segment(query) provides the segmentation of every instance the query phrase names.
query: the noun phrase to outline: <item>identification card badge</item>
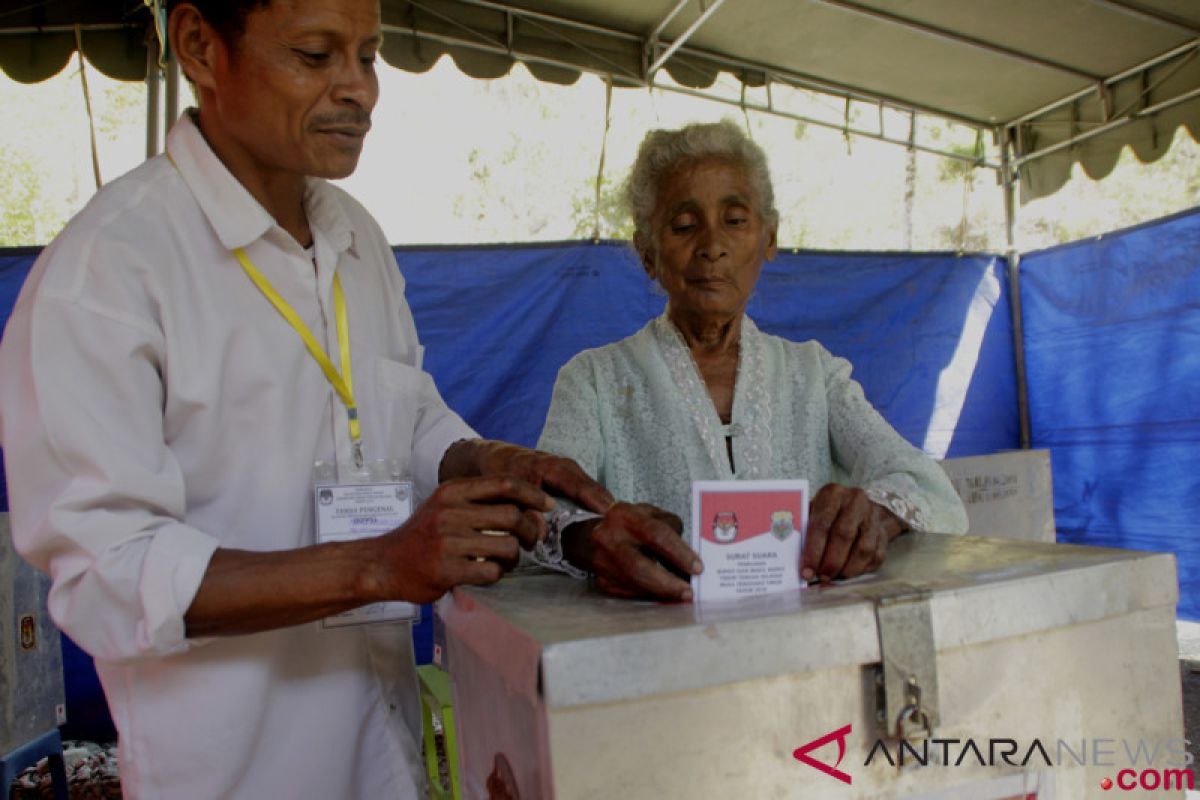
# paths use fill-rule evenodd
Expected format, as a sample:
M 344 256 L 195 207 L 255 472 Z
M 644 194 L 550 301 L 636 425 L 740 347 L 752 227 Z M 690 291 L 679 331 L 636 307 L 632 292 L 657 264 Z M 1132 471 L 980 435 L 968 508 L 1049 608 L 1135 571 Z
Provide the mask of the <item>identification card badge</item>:
M 691 578 L 696 603 L 723 601 L 798 590 L 804 586 L 799 573 L 808 513 L 808 485 L 806 480 L 774 480 L 770 481 L 693 481 L 692 545 L 705 565 L 704 573 Z
M 314 468 L 314 516 L 318 543 L 341 542 L 383 535 L 404 523 L 411 515 L 413 507 L 413 487 L 411 481 L 403 480 L 398 461 L 391 459 L 365 462 L 362 467 L 318 461 Z M 419 618 L 419 606 L 408 602 L 394 601 L 369 604 L 322 619 L 324 629 L 381 622 L 411 621 Z

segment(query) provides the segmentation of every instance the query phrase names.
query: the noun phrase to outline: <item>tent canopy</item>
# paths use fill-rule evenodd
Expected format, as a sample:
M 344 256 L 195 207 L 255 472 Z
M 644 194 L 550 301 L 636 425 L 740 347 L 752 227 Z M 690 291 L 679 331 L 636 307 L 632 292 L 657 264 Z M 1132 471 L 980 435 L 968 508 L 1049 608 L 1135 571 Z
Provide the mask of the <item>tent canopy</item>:
M 1026 200 L 1058 190 L 1077 160 L 1094 179 L 1108 174 L 1126 144 L 1145 162 L 1162 156 L 1180 124 L 1200 139 L 1200 2 L 1178 0 L 896 0 L 381 0 L 385 32 L 384 59 L 398 68 L 424 72 L 447 53 L 466 74 L 482 78 L 499 77 L 520 60 L 541 80 L 572 83 L 582 71 L 611 76 L 617 85 L 651 86 L 662 70 L 683 87 L 708 88 L 721 72 L 733 74 L 747 87 L 793 85 L 902 111 L 933 114 L 996 133 Z M 0 12 L 0 67 L 17 80 L 33 82 L 59 72 L 75 48 L 77 23 L 85 54 L 96 67 L 117 79 L 144 78 L 150 17 L 141 0 L 24 0 L 16 10 Z M 774 111 L 770 100 L 754 106 Z

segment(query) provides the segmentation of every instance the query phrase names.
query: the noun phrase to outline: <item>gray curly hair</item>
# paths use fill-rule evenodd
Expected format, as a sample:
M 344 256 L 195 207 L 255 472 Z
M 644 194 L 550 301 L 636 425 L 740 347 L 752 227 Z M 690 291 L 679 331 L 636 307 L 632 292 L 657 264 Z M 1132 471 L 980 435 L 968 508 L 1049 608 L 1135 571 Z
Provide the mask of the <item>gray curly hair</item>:
M 624 192 L 625 201 L 634 221 L 633 246 L 640 251 L 650 248 L 654 243 L 652 218 L 660 184 L 666 177 L 685 164 L 709 158 L 727 159 L 741 164 L 757 194 L 764 222 L 771 226 L 778 223 L 778 215 L 766 155 L 733 121 L 725 119 L 715 123 L 693 123 L 676 130 L 659 129 L 650 131 L 642 141 Z

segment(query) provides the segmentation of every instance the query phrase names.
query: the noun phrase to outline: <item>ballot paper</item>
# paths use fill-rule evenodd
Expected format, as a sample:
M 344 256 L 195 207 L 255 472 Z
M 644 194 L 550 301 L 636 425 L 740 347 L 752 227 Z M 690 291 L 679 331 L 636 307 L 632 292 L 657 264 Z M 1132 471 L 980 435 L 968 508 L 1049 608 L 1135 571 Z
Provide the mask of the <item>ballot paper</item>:
M 805 585 L 799 574 L 799 565 L 808 518 L 809 491 L 807 480 L 771 480 L 767 481 L 693 481 L 691 543 L 705 565 L 703 573 L 692 578 L 694 602 L 707 603 L 798 590 Z

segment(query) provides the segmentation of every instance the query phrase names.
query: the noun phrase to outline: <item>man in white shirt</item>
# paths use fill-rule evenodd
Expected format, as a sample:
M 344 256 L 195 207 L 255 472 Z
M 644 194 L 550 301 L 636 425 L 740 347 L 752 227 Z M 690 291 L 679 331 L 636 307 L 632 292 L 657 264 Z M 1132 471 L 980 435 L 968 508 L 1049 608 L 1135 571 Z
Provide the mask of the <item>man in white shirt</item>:
M 120 735 L 122 780 L 127 798 L 370 798 L 422 796 L 411 645 L 407 624 L 325 627 L 319 620 L 379 601 L 429 602 L 459 583 L 492 583 L 544 534 L 549 489 L 603 512 L 613 499 L 571 462 L 504 443 L 483 441 L 443 403 L 427 373 L 393 255 L 376 223 L 355 201 L 323 179 L 347 176 L 356 166 L 378 89 L 373 66 L 381 37 L 378 0 L 177 0 L 168 17 L 171 44 L 200 101 L 168 137 L 167 151 L 100 191 L 40 257 L 16 305 L 0 348 L 0 441 L 4 446 L 15 545 L 26 558 L 53 576 L 49 607 L 57 624 L 93 655 Z M 423 501 L 404 525 L 366 539 L 318 543 L 313 496 L 315 462 L 370 465 L 387 458 Z

